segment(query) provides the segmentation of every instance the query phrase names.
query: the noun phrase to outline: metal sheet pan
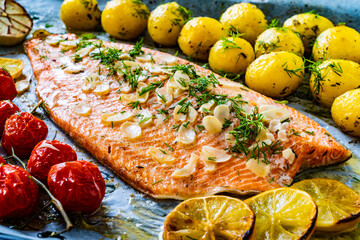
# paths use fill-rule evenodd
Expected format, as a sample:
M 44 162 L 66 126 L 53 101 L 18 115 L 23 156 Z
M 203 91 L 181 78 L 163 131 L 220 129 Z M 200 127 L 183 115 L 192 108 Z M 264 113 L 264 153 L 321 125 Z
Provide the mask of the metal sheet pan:
M 88 160 L 98 164 L 106 180 L 106 195 L 101 208 L 95 215 L 83 217 L 79 216 L 71 216 L 76 227 L 69 233 L 62 234 L 68 239 L 161 239 L 163 221 L 168 212 L 179 203 L 178 201 L 164 200 L 155 200 L 135 190 L 115 176 L 114 173 L 102 166 L 79 146 L 40 111 L 40 113 L 49 127 L 48 139 L 56 138 L 69 144 L 77 151 L 79 159 Z M 315 169 L 300 173 L 294 180 L 298 181 L 304 178 L 319 177 L 330 177 L 341 181 L 359 192 L 360 188 L 360 163 L 356 156 L 360 157 L 360 147 L 359 140 L 346 135 L 337 129 L 331 118 L 328 110 L 320 107 L 312 101 L 305 83 L 294 95 L 289 98 L 289 105 L 297 109 L 322 125 L 341 143 L 353 151 L 355 157 L 343 164 L 322 169 Z M 323 0 L 312 1 L 308 0 L 295 1 L 277 0 L 255 0 L 250 2 L 255 4 L 264 12 L 268 19 L 279 18 L 281 22 L 294 14 L 314 10 L 325 16 L 335 23 L 342 22 L 360 31 L 360 26 L 355 23 L 360 22 L 360 2 L 356 0 L 341 1 Z M 21 0 L 17 1 L 24 6 L 34 20 L 33 30 L 42 28 L 54 33 L 65 33 L 66 30 L 59 17 L 62 0 Z M 60 230 L 64 227 L 62 220 L 57 214 L 55 210 L 50 208 L 23 230 L 17 230 L 13 228 L 18 222 L 3 222 L 0 226 L 0 239 L 36 239 L 39 232 L 50 230 Z M 37 101 L 34 91 L 36 83 L 28 60 L 21 45 L 16 47 L 0 48 L 0 55 L 5 57 L 20 58 L 25 62 L 24 78 L 31 79 L 31 87 L 30 91 L 16 98 L 15 102 L 22 111 L 29 111 L 36 105 Z M 216 1 L 196 0 L 178 0 L 177 2 L 187 7 L 193 11 L 195 16 L 207 16 L 218 18 L 225 9 L 238 1 L 220 0 Z M 360 232 L 359 228 L 353 232 L 340 234 L 315 234 L 311 239 L 360 239 Z M 160 48 L 153 43 L 148 35 L 143 34 L 145 46 L 166 52 L 175 53 L 177 49 Z M 151 10 L 165 1 L 153 0 L 144 0 Z M 94 32 L 100 39 L 109 40 L 108 36 L 103 32 Z M 100 9 L 104 9 L 106 1 L 98 0 Z M 0 155 L 4 154 L 0 148 Z

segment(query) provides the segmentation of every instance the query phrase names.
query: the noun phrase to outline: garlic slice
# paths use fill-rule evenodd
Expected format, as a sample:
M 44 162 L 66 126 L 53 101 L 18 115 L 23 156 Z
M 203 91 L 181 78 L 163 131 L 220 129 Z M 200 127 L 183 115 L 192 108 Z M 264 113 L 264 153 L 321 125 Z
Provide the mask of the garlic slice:
M 231 155 L 228 155 L 226 151 L 221 149 L 214 148 L 209 146 L 203 146 L 201 150 L 200 149 L 200 154 L 202 158 L 203 161 L 206 161 L 216 163 L 225 162 L 231 159 Z
M 149 92 L 147 92 L 143 94 L 140 96 L 139 94 L 143 88 L 147 87 L 148 85 L 142 82 L 139 82 L 136 90 L 137 101 L 141 102 L 139 103 L 144 103 L 148 100 L 149 94 Z
M 122 63 L 122 68 L 126 68 L 124 69 L 130 68 L 131 70 L 135 70 L 141 68 L 141 66 L 137 63 L 133 61 L 124 60 Z
M 184 90 L 180 88 L 178 88 L 178 87 L 175 83 L 173 79 L 170 79 L 166 85 L 166 90 L 167 90 L 169 94 L 173 95 L 175 98 L 183 94 Z
M 169 54 L 157 54 L 159 55 L 155 55 L 154 58 L 158 61 L 160 61 L 166 64 L 172 64 L 176 62 L 177 60 L 177 58 L 176 57 Z
M 172 96 L 167 90 L 165 86 L 164 86 L 160 88 L 157 88 L 155 91 L 157 95 L 159 101 L 165 105 L 169 105 L 173 101 L 173 97 Z
M 264 178 L 270 173 L 270 164 L 268 164 L 264 163 L 263 159 L 256 159 L 250 158 L 246 163 L 246 167 L 252 172 L 259 177 Z
M 259 133 L 255 140 L 255 143 L 250 146 L 249 149 L 251 150 L 256 147 L 263 147 L 263 144 L 270 145 L 275 139 L 273 134 L 266 128 L 262 128 Z
M 74 54 L 76 54 L 80 57 L 82 58 L 88 56 L 90 52 L 94 49 L 94 46 L 89 46 L 84 48 L 83 48 L 79 50 Z
M 292 150 L 293 149 L 288 148 L 282 151 L 282 155 L 287 161 L 288 159 L 288 163 L 291 164 L 294 162 L 296 156 Z
M 16 89 L 19 95 L 20 94 L 21 94 L 27 91 L 28 89 L 29 91 L 30 85 L 30 81 L 28 80 L 20 80 L 22 81 L 17 81 L 15 85 L 16 85 Z
M 212 111 L 213 108 L 215 104 L 215 101 L 214 100 L 210 100 L 210 101 L 204 104 L 200 107 L 200 111 L 204 112 L 202 113 L 207 113 L 211 111 Z
M 205 116 L 202 122 L 206 130 L 210 133 L 220 133 L 222 129 L 222 125 L 220 121 L 216 118 L 213 116 Z
M 228 132 L 225 134 L 225 141 L 229 147 L 232 147 L 236 145 L 236 138 L 233 136 L 235 135 L 233 135 Z
M 174 74 L 173 79 L 174 83 L 177 87 L 183 90 L 187 90 L 189 88 L 190 78 L 187 74 L 180 70 L 177 70 Z
M 218 119 L 221 123 L 222 124 L 224 124 L 225 120 L 230 118 L 230 110 L 228 106 L 223 104 L 215 107 L 214 112 L 214 117 Z
M 181 143 L 186 145 L 194 143 L 196 140 L 196 133 L 192 126 L 187 125 L 187 127 L 184 126 L 184 124 L 182 124 L 179 129 L 178 132 L 178 139 Z
M 83 72 L 85 69 L 85 67 L 81 65 L 69 65 L 71 66 L 66 66 L 68 67 L 64 68 L 64 72 L 66 73 L 70 73 L 71 74 Z
M 138 123 L 134 122 L 131 122 L 127 121 L 123 123 L 120 128 L 120 131 L 125 134 L 128 138 L 133 139 L 135 139 L 141 136 L 142 131 L 140 125 Z
M 278 133 L 278 138 L 279 140 L 284 142 L 288 141 L 287 135 L 287 131 L 285 130 L 280 130 Z
M 188 111 L 187 115 L 187 119 L 185 119 L 191 123 L 195 122 L 197 118 L 198 114 L 198 112 L 191 106 L 190 105 Z
M 77 47 L 77 45 L 79 41 L 77 40 L 70 40 L 66 41 L 59 42 L 61 43 L 59 44 L 61 48 L 65 50 L 69 50 Z
M 79 115 L 84 116 L 85 116 L 85 117 L 90 115 L 92 111 L 92 108 L 85 103 L 81 103 L 77 104 L 72 108 L 73 112 Z
M 258 109 L 260 113 L 270 110 L 279 108 L 278 106 L 274 105 L 270 105 L 264 104 L 266 105 L 260 105 L 258 108 Z
M 124 53 L 120 55 L 119 58 L 121 60 L 127 60 L 131 59 L 131 56 L 129 54 L 125 53 Z
M 46 38 L 45 42 L 50 45 L 52 46 L 56 46 L 60 44 L 59 43 L 64 39 L 61 36 L 57 35 L 52 35 L 54 36 L 50 36 Z
M 108 126 L 116 125 L 121 123 L 132 118 L 133 117 L 133 113 L 129 111 L 122 111 L 122 112 L 106 114 L 103 114 L 101 118 L 101 123 Z
M 103 83 L 96 85 L 95 90 L 94 88 L 93 92 L 101 96 L 104 96 L 109 94 L 111 89 L 110 88 L 110 84 L 108 83 Z
M 159 126 L 164 123 L 164 121 L 166 118 L 167 117 L 166 114 L 162 113 L 163 114 L 158 114 L 157 113 L 155 122 L 157 126 Z
M 189 162 L 183 168 L 175 170 L 172 175 L 173 178 L 179 178 L 188 177 L 196 171 L 196 167 L 199 157 L 199 156 L 193 153 L 192 152 Z
M 144 109 L 137 112 L 137 113 L 139 117 L 138 116 L 139 124 L 143 127 L 149 125 L 153 122 L 153 117 L 152 113 L 148 110 L 146 109 Z
M 290 115 L 288 111 L 284 108 L 274 108 L 276 109 L 271 109 L 263 112 L 259 112 L 264 116 L 264 120 L 268 122 L 269 122 L 273 119 L 277 119 L 281 121 L 280 122 L 290 117 Z
M 159 148 L 154 147 L 150 147 L 147 151 L 147 153 L 152 159 L 157 161 L 163 164 L 170 165 L 175 161 L 175 158 L 168 153 Z
M 180 110 L 182 106 L 181 105 L 177 105 L 174 110 L 173 114 L 175 121 L 185 122 L 187 118 L 187 115 L 183 113 L 179 113 L 179 109 Z
M 141 62 L 148 62 L 152 61 L 152 55 L 150 54 L 143 54 L 138 56 L 137 55 L 136 60 L 137 60 Z
M 281 123 L 279 119 L 272 119 L 269 124 L 269 125 L 268 129 L 272 132 L 275 132 L 280 129 L 281 125 Z
M 124 102 L 129 103 L 137 101 L 137 97 L 136 94 L 132 93 L 133 94 L 120 94 L 120 101 Z

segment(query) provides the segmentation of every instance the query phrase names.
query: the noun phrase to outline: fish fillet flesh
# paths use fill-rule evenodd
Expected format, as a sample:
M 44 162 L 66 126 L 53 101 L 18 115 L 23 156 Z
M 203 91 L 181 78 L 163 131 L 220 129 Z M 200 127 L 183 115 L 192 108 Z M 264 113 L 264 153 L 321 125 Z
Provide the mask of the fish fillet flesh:
M 252 194 L 291 184 L 292 180 L 301 168 L 310 168 L 329 165 L 343 162 L 351 156 L 351 152 L 338 143 L 330 134 L 317 123 L 295 110 L 258 93 L 240 84 L 214 74 L 209 70 L 169 54 L 133 45 L 80 38 L 73 34 L 66 34 L 30 39 L 25 44 L 25 50 L 31 62 L 37 83 L 36 94 L 44 102 L 52 120 L 100 162 L 111 169 L 121 178 L 135 188 L 155 198 L 185 199 L 192 197 L 209 195 L 221 192 L 229 192 L 237 194 Z

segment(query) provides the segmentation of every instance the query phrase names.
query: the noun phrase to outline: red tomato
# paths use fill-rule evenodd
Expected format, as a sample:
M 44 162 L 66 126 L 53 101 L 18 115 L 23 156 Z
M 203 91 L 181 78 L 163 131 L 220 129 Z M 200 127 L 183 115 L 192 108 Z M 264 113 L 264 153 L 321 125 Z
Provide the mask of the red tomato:
M 0 101 L 0 137 L 2 134 L 4 129 L 5 123 L 8 118 L 15 113 L 19 111 L 19 108 L 13 103 L 10 101 L 6 100 L 4 101 Z
M 0 69 L 0 100 L 12 100 L 16 97 L 18 93 L 16 89 L 14 81 L 10 74 L 6 71 L 2 69 Z
M 0 155 L 0 166 L 2 164 L 6 164 L 6 162 Z
M 105 182 L 97 166 L 87 161 L 79 160 L 78 161 L 66 162 L 55 165 L 51 167 L 48 177 L 48 185 L 51 192 L 62 204 L 65 210 L 70 212 L 91 213 L 95 211 L 99 206 L 105 194 Z
M 39 200 L 39 191 L 38 187 L 30 177 L 30 174 L 20 167 L 12 165 L 6 164 L 0 164 L 0 219 L 17 218 L 25 217 L 31 214 L 36 210 Z
M 77 155 L 75 151 L 68 145 L 64 143 L 60 142 L 56 140 L 46 140 L 41 142 L 36 145 L 32 152 L 29 160 L 27 164 L 30 173 L 41 181 L 46 182 L 50 168 L 54 165 L 60 163 L 70 161 L 77 161 Z
M 5 129 L 3 134 L 1 143 L 3 147 L 8 154 L 12 154 L 11 148 L 14 148 L 15 154 L 20 157 L 25 157 L 29 156 L 35 145 L 46 138 L 48 131 L 48 129 L 44 121 L 41 120 L 26 112 L 21 112 L 23 113 L 13 115 L 6 121 L 5 125 Z

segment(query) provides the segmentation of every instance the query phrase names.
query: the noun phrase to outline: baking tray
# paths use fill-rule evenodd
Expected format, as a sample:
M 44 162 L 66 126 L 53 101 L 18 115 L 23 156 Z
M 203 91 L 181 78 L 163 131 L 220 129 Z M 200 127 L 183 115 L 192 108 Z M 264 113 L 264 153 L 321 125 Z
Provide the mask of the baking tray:
M 134 189 L 121 180 L 111 171 L 105 168 L 87 153 L 49 119 L 44 112 L 39 111 L 40 117 L 44 119 L 49 128 L 48 139 L 56 139 L 71 145 L 78 152 L 78 158 L 87 160 L 97 164 L 106 180 L 106 194 L 100 209 L 93 216 L 70 216 L 76 227 L 67 233 L 61 235 L 69 239 L 161 239 L 163 222 L 166 215 L 180 202 L 172 200 L 155 200 Z M 329 111 L 313 103 L 305 79 L 303 84 L 289 99 L 289 106 L 293 107 L 316 121 L 328 131 L 342 144 L 354 152 L 354 157 L 343 164 L 320 169 L 314 169 L 299 173 L 294 181 L 314 177 L 327 177 L 336 179 L 346 184 L 359 192 L 360 188 L 360 163 L 357 158 L 360 154 L 360 145 L 359 140 L 344 134 L 337 129 L 330 116 Z M 308 1 L 258 0 L 259 1 L 248 1 L 255 4 L 266 14 L 268 20 L 279 18 L 281 23 L 292 15 L 313 10 L 330 19 L 334 24 L 341 22 L 360 31 L 360 26 L 356 25 L 360 20 L 360 1 L 356 0 L 339 1 L 327 0 Z M 22 0 L 18 2 L 24 6 L 34 21 L 33 31 L 39 29 L 45 29 L 53 33 L 63 33 L 67 32 L 60 19 L 60 12 L 61 0 Z M 41 213 L 39 218 L 30 223 L 24 230 L 17 230 L 13 228 L 18 222 L 4 222 L 0 226 L 0 239 L 37 239 L 37 235 L 44 231 L 58 231 L 64 228 L 63 221 L 54 209 L 50 208 L 45 212 Z M 29 111 L 36 105 L 37 101 L 34 91 L 36 82 L 28 59 L 21 46 L 0 48 L 0 56 L 22 59 L 25 63 L 25 67 L 22 78 L 31 79 L 31 90 L 13 100 L 24 111 Z M 215 1 L 198 0 L 194 1 L 188 0 L 177 0 L 178 3 L 192 10 L 195 16 L 207 16 L 218 18 L 225 9 L 238 1 L 219 0 Z M 337 234 L 316 234 L 310 239 L 360 239 L 360 228 L 349 233 Z M 147 33 L 140 36 L 144 38 L 145 46 L 169 53 L 174 53 L 179 49 L 171 48 L 161 48 L 153 43 Z M 169 1 L 143 0 L 150 10 L 154 9 L 157 5 Z M 94 33 L 102 40 L 115 40 L 108 37 L 104 32 L 99 31 Z M 106 1 L 99 1 L 100 9 L 104 9 Z M 5 155 L 0 148 L 0 155 Z

